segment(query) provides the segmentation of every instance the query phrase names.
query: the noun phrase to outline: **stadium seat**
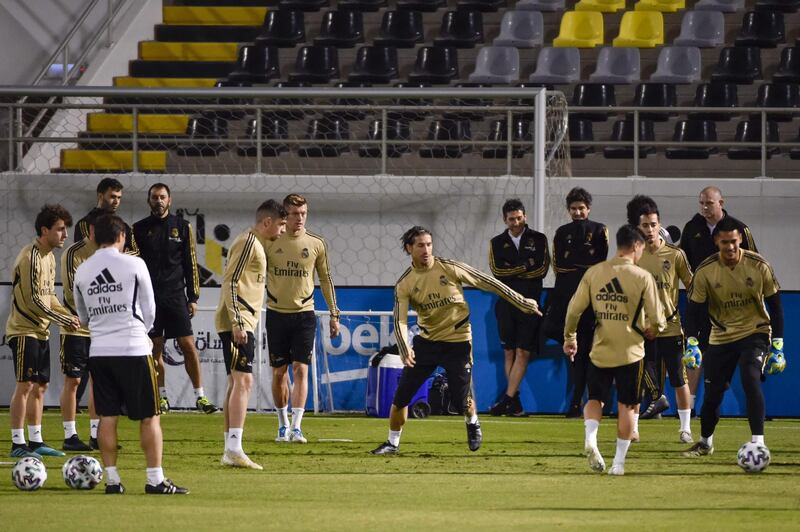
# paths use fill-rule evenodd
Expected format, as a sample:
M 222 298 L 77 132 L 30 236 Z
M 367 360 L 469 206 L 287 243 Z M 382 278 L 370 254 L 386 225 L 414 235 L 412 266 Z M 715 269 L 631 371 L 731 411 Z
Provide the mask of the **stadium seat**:
M 389 118 L 386 122 L 387 126 L 386 131 L 386 141 L 407 141 L 411 139 L 411 130 L 409 121 Z M 400 157 L 402 154 L 412 152 L 411 147 L 407 144 L 393 142 L 387 145 L 386 156 L 392 158 Z M 382 150 L 380 145 L 371 144 L 359 147 L 359 156 L 363 158 L 377 158 L 382 156 Z M 381 120 L 374 120 L 370 122 L 368 133 L 368 140 L 372 141 L 374 140 L 381 141 L 383 137 L 383 129 Z
M 790 151 L 790 158 L 793 160 L 800 160 L 800 148 L 792 148 Z M 799 133 L 797 138 L 793 141 L 796 142 L 800 142 L 800 133 Z
M 178 146 L 175 151 L 179 156 L 200 157 L 212 157 L 228 150 L 228 145 L 224 144 L 219 141 L 228 137 L 228 121 L 213 114 L 202 114 L 199 116 L 190 118 L 187 125 L 186 134 L 195 143 L 191 144 L 182 144 Z
M 303 11 L 295 10 L 271 10 L 266 13 L 264 24 L 260 34 L 256 39 L 256 43 L 269 46 L 286 47 L 290 48 L 296 46 L 297 44 L 305 42 L 306 36 L 304 22 L 304 15 Z
M 278 7 L 281 9 L 299 10 L 307 12 L 316 12 L 323 8 L 329 7 L 329 0 L 281 0 Z
M 447 0 L 397 0 L 396 5 L 398 10 L 408 10 L 426 12 L 434 12 L 443 7 L 447 7 Z
M 639 0 L 633 8 L 637 11 L 654 11 L 672 13 L 685 8 L 685 0 Z
M 513 46 L 519 48 L 534 48 L 543 44 L 543 38 L 544 28 L 543 17 L 540 12 L 532 11 L 511 10 L 505 12 L 500 24 L 500 34 L 493 41 L 493 46 Z
M 725 17 L 720 11 L 701 11 L 691 10 L 685 12 L 682 20 L 680 33 L 673 41 L 673 45 L 684 46 L 696 46 L 702 48 L 711 48 L 723 45 L 725 41 Z
M 565 0 L 518 0 L 515 6 L 515 10 L 529 10 L 547 12 L 559 12 L 565 10 Z
M 457 10 L 467 10 L 487 12 L 496 12 L 500 9 L 505 7 L 507 1 L 503 0 L 458 0 L 457 5 Z
M 700 107 L 736 108 L 739 106 L 738 99 L 738 87 L 735 83 L 717 82 L 703 83 L 697 86 L 693 106 Z M 689 113 L 688 118 L 694 120 L 728 121 L 737 114 L 733 113 L 723 113 L 703 110 Z
M 313 119 L 309 122 L 305 138 L 307 140 L 316 142 L 299 145 L 298 154 L 301 157 L 336 157 L 343 153 L 351 151 L 349 145 L 345 144 L 325 144 L 325 141 L 343 141 L 350 140 L 350 135 L 349 124 L 344 120 L 326 115 L 318 119 Z
M 454 47 L 432 46 L 425 46 L 418 49 L 413 71 L 409 74 L 408 79 L 411 82 L 424 82 L 436 84 L 449 84 L 451 80 L 458 78 L 458 58 L 457 51 Z
M 579 83 L 574 86 L 571 106 L 576 107 L 616 107 L 616 100 L 614 86 L 610 84 Z M 577 109 L 573 109 L 570 113 L 570 117 L 595 121 L 606 121 L 609 114 L 605 112 L 585 111 L 581 111 Z
M 734 139 L 735 143 L 746 142 L 761 142 L 762 136 L 762 123 L 760 119 L 751 119 L 738 122 Z M 762 155 L 761 147 L 739 147 L 733 146 L 728 149 L 727 154 L 728 158 L 734 160 L 760 160 Z M 775 143 L 780 142 L 779 137 L 778 124 L 773 121 L 767 121 L 766 128 L 766 143 Z M 772 155 L 776 155 L 780 153 L 780 148 L 776 146 L 766 147 L 766 158 L 769 159 Z
M 748 84 L 762 77 L 760 48 L 756 47 L 740 47 L 724 47 L 720 52 L 718 63 L 714 69 L 711 76 L 712 81 L 724 81 L 744 84 Z
M 336 118 L 347 121 L 357 121 L 364 120 L 367 114 L 366 110 L 354 108 L 356 106 L 364 106 L 369 104 L 368 100 L 364 98 L 334 98 L 331 102 L 332 105 L 343 106 L 343 109 L 333 110 L 325 115 L 332 118 Z M 341 82 L 334 85 L 335 88 L 369 88 L 372 84 L 364 82 L 354 82 Z
M 232 82 L 245 82 L 262 84 L 267 83 L 271 80 L 280 77 L 279 64 L 278 48 L 264 45 L 259 43 L 257 44 L 243 46 L 239 49 L 236 69 L 228 75 L 228 80 Z
M 636 87 L 633 104 L 634 106 L 643 108 L 652 107 L 675 107 L 677 104 L 677 94 L 676 85 L 669 83 L 648 82 L 646 83 L 641 83 Z M 639 116 L 641 120 L 650 120 L 658 122 L 666 121 L 675 113 L 665 112 L 654 112 L 640 111 Z
M 756 107 L 769 108 L 797 108 L 800 104 L 800 86 L 795 83 L 766 83 L 759 86 L 756 102 Z M 795 113 L 767 113 L 767 119 L 771 121 L 777 121 L 782 122 L 791 121 Z
M 328 11 L 322 17 L 319 35 L 314 40 L 314 44 L 318 46 L 335 46 L 341 48 L 351 48 L 358 43 L 364 42 L 363 16 L 362 12 L 355 10 L 338 10 L 336 11 Z
M 354 64 L 352 69 L 347 78 L 353 82 L 384 83 L 388 83 L 392 80 L 398 78 L 398 64 L 397 49 L 393 47 L 381 46 L 362 46 L 357 50 Z
M 387 0 L 339 0 L 337 3 L 337 9 L 342 10 L 358 10 L 364 12 L 373 12 L 377 11 L 381 8 L 387 6 Z
M 529 144 L 526 146 L 516 146 L 512 148 L 512 158 L 520 158 L 533 150 L 533 132 L 530 127 L 530 121 L 522 118 L 515 117 L 512 121 L 511 128 L 511 136 L 512 142 L 524 142 Z M 491 121 L 488 138 L 489 141 L 504 142 L 508 141 L 508 121 L 505 119 Z M 492 146 L 482 149 L 482 157 L 485 159 L 503 159 L 508 157 L 508 150 L 507 146 Z
M 613 41 L 613 46 L 618 47 L 627 47 L 650 48 L 664 44 L 664 27 L 663 16 L 661 12 L 653 11 L 629 11 L 624 13 L 620 25 L 619 34 Z
M 681 120 L 675 123 L 675 128 L 672 140 L 679 143 L 690 142 L 717 142 L 717 138 L 715 122 L 706 120 Z M 666 158 L 671 159 L 708 159 L 710 155 L 718 153 L 718 148 L 709 146 L 682 146 L 678 147 L 668 147 L 665 151 Z
M 571 115 L 568 119 L 568 135 L 570 143 L 570 154 L 571 158 L 585 158 L 586 154 L 594 153 L 594 146 L 579 146 L 574 144 L 580 142 L 590 142 L 594 141 L 592 122 L 590 119 L 582 119 Z
M 377 46 L 394 46 L 400 48 L 413 48 L 418 43 L 424 42 L 424 30 L 422 13 L 415 11 L 394 11 L 388 10 L 383 13 L 381 25 L 377 37 L 373 40 L 373 44 Z
M 263 116 L 261 124 L 262 156 L 267 157 L 273 157 L 277 156 L 281 153 L 289 151 L 288 147 L 285 143 L 277 142 L 264 142 L 267 141 L 279 141 L 288 139 L 288 120 L 280 118 Z M 241 156 L 252 157 L 256 157 L 258 150 L 256 145 L 257 137 L 257 119 L 250 119 L 248 123 L 245 136 L 239 139 L 244 146 L 237 147 L 237 154 Z
M 337 48 L 332 46 L 303 46 L 298 49 L 295 63 L 294 72 L 289 74 L 289 81 L 293 81 L 315 83 L 327 83 L 339 77 L 339 68 Z
M 388 112 L 389 118 L 395 118 L 400 120 L 413 121 L 419 121 L 424 120 L 431 114 L 423 109 L 433 104 L 432 100 L 416 98 L 399 98 L 391 104 L 399 107 L 408 107 L 414 109 L 394 110 Z M 429 88 L 433 86 L 432 84 L 423 82 L 407 82 L 403 83 L 398 83 L 393 86 L 396 88 Z
M 697 82 L 701 80 L 702 62 L 700 48 L 693 46 L 665 46 L 659 53 L 656 70 L 651 76 L 649 80 L 655 82 L 685 84 Z
M 610 141 L 619 141 L 632 142 L 634 139 L 634 122 L 632 118 L 625 118 L 627 119 L 614 121 Z M 634 147 L 632 146 L 608 146 L 603 148 L 603 154 L 605 158 L 612 159 L 632 159 L 634 156 Z M 638 140 L 641 142 L 655 141 L 654 123 L 650 120 L 641 120 L 640 118 Z M 638 157 L 642 159 L 656 152 L 655 146 L 643 146 L 639 145 Z
M 434 41 L 435 46 L 449 46 L 459 48 L 473 48 L 476 44 L 484 42 L 483 21 L 482 15 L 480 11 L 448 11 L 443 14 L 439 35 Z
M 600 12 L 587 11 L 583 12 L 574 11 L 564 12 L 561 20 L 559 34 L 553 41 L 553 47 L 566 47 L 591 48 L 603 44 L 604 33 L 603 16 Z
M 758 10 L 745 12 L 741 28 L 736 37 L 735 42 L 735 46 L 757 46 L 763 48 L 774 48 L 779 44 L 785 42 L 785 27 L 783 13 L 772 10 Z
M 598 56 L 595 71 L 589 76 L 589 81 L 593 83 L 629 84 L 640 79 L 641 62 L 640 57 L 640 53 L 638 48 L 626 48 L 604 47 L 600 51 Z
M 743 10 L 745 5 L 745 0 L 699 0 L 694 6 L 693 10 L 704 10 L 719 11 L 725 13 L 732 13 Z
M 508 84 L 517 82 L 519 79 L 520 63 L 519 51 L 515 47 L 485 46 L 480 49 L 476 60 L 474 72 L 469 75 L 469 81 L 473 83 Z
M 605 13 L 614 13 L 620 10 L 625 10 L 625 0 L 580 0 L 575 6 L 575 11 L 595 11 Z
M 780 62 L 778 68 L 773 77 L 773 82 L 800 82 L 800 47 L 795 46 L 793 47 L 786 47 L 782 49 Z
M 427 140 L 432 142 L 441 141 L 463 141 L 467 142 L 471 141 L 471 131 L 470 122 L 466 120 L 444 119 L 432 121 L 429 126 Z M 467 144 L 441 145 L 432 144 L 422 146 L 419 151 L 420 158 L 460 158 L 462 154 L 471 151 L 471 146 Z
M 530 75 L 528 81 L 532 83 L 553 84 L 570 84 L 578 82 L 580 78 L 580 68 L 581 62 L 579 49 L 574 47 L 557 48 L 549 47 L 544 47 L 539 52 L 537 59 L 535 72 Z
M 792 13 L 797 12 L 800 7 L 800 0 L 756 0 L 755 7 L 757 9 L 770 9 L 784 12 L 785 13 Z

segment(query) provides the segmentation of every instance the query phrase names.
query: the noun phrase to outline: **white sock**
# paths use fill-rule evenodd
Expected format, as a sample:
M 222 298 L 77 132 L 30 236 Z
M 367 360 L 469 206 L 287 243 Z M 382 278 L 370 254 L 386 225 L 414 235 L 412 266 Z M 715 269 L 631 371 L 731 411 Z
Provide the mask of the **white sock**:
M 627 452 L 631 442 L 630 440 L 624 440 L 617 437 L 616 452 L 615 456 L 612 464 L 619 465 L 624 465 L 626 457 Z
M 107 466 L 105 469 L 106 481 L 107 485 L 117 485 L 121 483 L 121 480 L 118 472 L 116 466 Z
M 279 427 L 288 427 L 290 423 L 289 420 L 288 410 L 288 406 L 284 406 L 286 407 L 277 408 L 277 412 L 279 421 Z
M 634 414 L 633 427 L 633 431 L 634 433 L 638 433 L 639 432 L 638 428 L 639 428 L 638 422 L 639 424 L 639 414 Z
M 389 430 L 388 442 L 397 447 L 399 445 L 402 429 L 397 431 Z
M 146 468 L 147 483 L 152 486 L 156 486 L 160 484 L 164 481 L 164 476 L 162 467 L 155 467 L 153 468 Z
M 695 408 L 695 405 L 696 395 L 690 395 L 690 410 Z
M 228 432 L 228 436 L 226 442 L 226 450 L 236 452 L 242 452 L 242 446 L 243 428 L 234 428 L 230 427 Z
M 228 435 L 229 433 L 228 431 L 224 431 L 224 436 L 223 440 L 226 446 L 227 446 Z
M 585 445 L 589 447 L 596 448 L 597 446 L 597 435 L 599 427 L 600 421 L 592 419 L 587 419 L 584 421 L 585 429 Z
M 23 427 L 18 429 L 11 429 L 12 441 L 13 444 L 20 444 L 24 445 L 26 442 L 24 436 L 24 431 Z
M 166 387 L 159 387 L 159 394 L 161 398 L 166 398 L 167 396 L 167 391 Z
M 478 417 L 476 412 L 475 414 L 469 415 L 465 415 L 465 422 L 469 424 L 474 424 L 478 423 Z
M 301 426 L 302 419 L 304 411 L 304 408 L 292 408 L 292 430 L 300 430 Z
M 690 423 L 691 419 L 691 409 L 678 409 L 678 413 L 680 421 L 680 431 L 683 431 L 691 433 Z
M 752 435 L 751 441 L 754 443 L 758 443 L 764 445 L 765 443 L 764 439 L 764 435 Z
M 713 446 L 713 435 L 712 435 L 708 437 L 702 437 L 701 435 L 700 442 L 705 444 L 709 446 Z
M 62 423 L 64 430 L 65 435 L 64 439 L 68 439 L 74 435 L 77 435 L 76 428 L 76 423 L 73 419 L 73 421 L 63 421 Z
M 202 387 L 194 388 L 194 392 L 196 400 L 201 398 L 205 396 L 204 388 L 201 386 Z
M 96 439 L 97 439 L 97 434 L 100 420 L 98 419 L 90 419 L 90 437 Z
M 35 443 L 43 443 L 42 435 L 41 430 L 41 425 L 28 425 L 28 438 L 30 442 Z

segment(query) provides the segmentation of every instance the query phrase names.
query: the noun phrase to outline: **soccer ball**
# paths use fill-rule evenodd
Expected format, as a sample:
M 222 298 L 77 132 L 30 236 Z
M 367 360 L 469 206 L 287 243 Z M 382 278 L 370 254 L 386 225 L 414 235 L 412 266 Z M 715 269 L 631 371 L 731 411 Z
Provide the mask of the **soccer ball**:
M 92 489 L 102 481 L 103 475 L 103 470 L 98 460 L 92 457 L 80 455 L 71 458 L 63 465 L 62 472 L 65 483 L 71 488 L 76 489 L 88 490 Z
M 47 474 L 46 467 L 40 459 L 33 457 L 24 457 L 17 462 L 12 469 L 11 475 L 13 483 L 18 489 L 26 491 L 35 491 L 43 486 L 47 478 Z
M 737 455 L 737 463 L 745 472 L 752 473 L 762 472 L 768 465 L 770 461 L 770 451 L 764 444 L 752 442 L 746 442 L 740 448 Z

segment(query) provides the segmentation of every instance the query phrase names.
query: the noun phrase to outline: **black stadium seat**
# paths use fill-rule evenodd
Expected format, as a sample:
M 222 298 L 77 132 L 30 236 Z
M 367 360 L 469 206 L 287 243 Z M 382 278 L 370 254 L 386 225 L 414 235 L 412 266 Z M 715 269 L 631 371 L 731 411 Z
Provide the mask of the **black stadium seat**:
M 425 119 L 430 114 L 423 108 L 434 104 L 430 99 L 411 98 L 399 98 L 392 102 L 392 106 L 405 107 L 409 109 L 397 110 L 388 111 L 388 117 L 409 121 L 420 121 Z M 406 82 L 404 83 L 398 83 L 393 86 L 396 88 L 430 88 L 433 84 L 422 82 Z
M 747 84 L 762 78 L 762 74 L 760 48 L 756 47 L 749 47 L 738 46 L 734 47 L 725 47 L 720 52 L 718 63 L 711 75 L 711 81 L 717 81 Z
M 447 0 L 397 0 L 396 4 L 398 10 L 409 10 L 427 12 L 433 12 L 442 7 L 446 7 L 447 3 Z
M 338 11 L 329 11 L 324 14 L 322 20 L 319 34 L 314 40 L 314 45 L 329 46 L 334 46 L 342 48 L 350 48 L 364 41 L 363 16 L 360 11 L 346 10 L 340 10 Z
M 228 145 L 218 142 L 222 139 L 227 138 L 228 134 L 228 121 L 213 114 L 203 114 L 199 116 L 190 118 L 187 125 L 186 133 L 190 139 L 197 142 L 192 144 L 181 144 L 176 149 L 176 153 L 181 156 L 198 157 L 213 157 L 220 153 L 228 150 Z
M 446 119 L 432 121 L 429 126 L 427 140 L 432 142 L 439 141 L 471 141 L 471 131 L 470 122 L 466 120 Z M 419 151 L 420 158 L 460 158 L 462 154 L 470 151 L 470 146 L 461 144 L 443 145 L 432 144 L 422 146 Z
M 288 139 L 288 121 L 282 118 L 262 116 L 261 130 L 262 148 L 262 156 L 267 157 L 273 157 L 277 156 L 281 153 L 289 151 L 288 147 L 285 143 L 272 141 L 279 141 Z M 257 156 L 258 152 L 256 143 L 257 139 L 257 119 L 250 119 L 248 123 L 245 135 L 239 142 L 244 145 L 237 147 L 237 154 L 241 156 L 252 157 Z
M 617 105 L 616 101 L 614 85 L 609 84 L 589 83 L 579 83 L 574 86 L 571 106 L 576 107 L 613 107 Z M 606 121 L 608 117 L 609 113 L 599 112 L 586 112 L 574 109 L 570 112 L 570 116 L 579 119 L 588 119 L 592 121 Z
M 640 107 L 673 107 L 677 105 L 677 90 L 675 84 L 667 83 L 641 83 L 636 87 L 634 99 L 634 105 Z M 675 113 L 663 112 L 639 112 L 640 119 L 661 122 L 666 121 Z
M 411 131 L 409 122 L 405 120 L 395 119 L 387 119 L 386 140 L 394 142 L 387 144 L 386 156 L 390 158 L 396 158 L 401 156 L 402 154 L 411 152 L 411 148 L 408 144 L 398 143 L 394 141 L 408 141 L 411 137 Z M 361 146 L 359 149 L 359 156 L 365 158 L 376 158 L 381 157 L 382 153 L 381 145 L 373 144 Z M 375 140 L 379 141 L 383 139 L 382 120 L 374 120 L 370 122 L 368 133 L 368 140 L 372 141 Z
M 368 100 L 361 98 L 334 98 L 331 102 L 332 105 L 343 106 L 344 109 L 332 111 L 327 114 L 329 117 L 333 117 L 348 121 L 354 121 L 363 120 L 366 116 L 366 110 L 354 108 L 356 106 L 363 106 L 369 104 Z M 369 83 L 357 82 L 341 82 L 334 85 L 337 88 L 367 88 L 371 86 Z
M 781 58 L 778 68 L 773 77 L 773 82 L 800 82 L 800 47 L 796 45 L 793 47 L 785 47 L 781 52 Z
M 758 94 L 756 102 L 756 107 L 775 108 L 797 108 L 800 104 L 800 85 L 793 83 L 765 83 L 758 87 Z M 793 113 L 767 113 L 768 120 L 784 122 L 791 121 L 794 115 Z
M 377 11 L 381 8 L 387 6 L 387 0 L 339 0 L 337 3 L 337 9 L 341 9 L 358 10 L 364 12 L 372 12 Z
M 694 102 L 694 106 L 699 107 L 735 108 L 739 106 L 737 85 L 735 83 L 713 82 L 701 84 L 697 86 Z M 701 120 L 728 121 L 737 114 L 733 113 L 727 113 L 708 111 L 689 112 L 688 119 Z
M 236 69 L 228 75 L 228 80 L 232 82 L 245 82 L 262 84 L 267 83 L 271 80 L 280 77 L 279 65 L 278 48 L 258 43 L 256 44 L 243 46 L 239 49 Z
M 325 141 L 342 141 L 350 139 L 349 123 L 341 119 L 329 116 L 325 116 L 321 118 L 310 120 L 307 129 L 306 140 L 315 142 L 301 145 L 298 150 L 299 157 L 336 157 L 343 153 L 350 151 L 350 147 L 345 144 L 325 144 Z
M 476 44 L 484 42 L 483 21 L 481 12 L 477 11 L 449 11 L 444 13 L 438 37 L 434 40 L 434 44 L 438 46 L 450 46 L 458 48 L 473 48 Z
M 300 10 L 308 12 L 316 12 L 323 8 L 328 7 L 330 3 L 329 0 L 281 0 L 279 6 L 280 9 L 291 9 Z
M 357 50 L 354 64 L 352 69 L 348 76 L 349 80 L 355 82 L 382 83 L 389 83 L 394 79 L 398 78 L 398 66 L 397 49 L 393 47 L 375 46 L 363 46 Z
M 487 12 L 495 12 L 506 6 L 506 0 L 458 0 L 457 7 L 458 10 L 469 10 Z
M 314 83 L 327 83 L 339 77 L 339 65 L 337 48 L 332 46 L 303 46 L 298 49 L 295 63 L 294 72 L 289 74 L 289 80 L 294 81 Z
M 417 11 L 385 11 L 383 15 L 379 33 L 373 41 L 373 44 L 377 46 L 394 46 L 400 48 L 413 48 L 416 44 L 424 42 L 424 30 L 422 13 Z
M 305 42 L 306 36 L 304 22 L 304 12 L 297 10 L 290 10 L 271 10 L 267 12 L 262 30 L 260 34 L 256 39 L 256 43 L 262 43 L 269 46 L 286 47 L 293 47 L 300 43 Z
M 676 142 L 717 142 L 717 138 L 715 122 L 706 120 L 680 120 L 675 125 L 675 129 L 672 140 Z M 718 153 L 717 147 L 691 146 L 682 146 L 680 147 L 668 147 L 665 154 L 668 159 L 708 159 L 710 155 Z
M 425 46 L 418 49 L 416 60 L 413 71 L 409 74 L 408 78 L 409 82 L 424 82 L 436 84 L 447 84 L 452 80 L 458 78 L 458 60 L 457 51 L 454 47 L 434 46 Z
M 735 142 L 761 142 L 762 135 L 761 126 L 762 124 L 760 119 L 753 119 L 749 120 L 744 120 L 738 123 L 735 135 Z M 738 160 L 760 160 L 762 155 L 760 147 L 734 147 L 728 149 L 727 155 L 729 159 Z M 766 125 L 766 141 L 769 143 L 775 143 L 779 142 L 778 124 L 772 121 L 768 121 Z M 769 158 L 773 155 L 780 154 L 780 149 L 776 146 L 766 148 L 766 157 Z
M 530 127 L 531 122 L 522 118 L 517 117 L 512 120 L 511 137 L 513 142 L 524 142 L 528 144 L 527 146 L 516 146 L 512 148 L 512 158 L 520 158 L 533 150 L 533 132 Z M 505 119 L 493 121 L 490 126 L 488 140 L 495 141 L 506 142 L 508 138 L 508 121 Z M 508 154 L 507 146 L 492 146 L 482 149 L 482 157 L 486 159 L 507 158 Z
M 578 146 L 573 143 L 580 142 L 594 141 L 592 122 L 590 119 L 586 119 L 576 118 L 571 116 L 568 121 L 568 132 L 570 143 L 570 154 L 571 158 L 585 158 L 586 155 L 595 151 L 593 146 Z
M 735 40 L 736 46 L 756 46 L 764 48 L 774 48 L 779 44 L 785 42 L 785 29 L 783 13 L 778 11 L 761 9 L 754 11 L 750 11 L 745 14 L 743 19 L 742 26 Z
M 632 142 L 634 139 L 634 121 L 630 118 L 615 121 L 612 130 L 611 141 L 623 141 Z M 634 147 L 632 146 L 609 146 L 603 148 L 603 154 L 605 158 L 614 159 L 632 159 L 634 156 Z M 655 133 L 653 120 L 640 120 L 638 140 L 642 142 L 655 141 Z M 640 159 L 656 152 L 655 146 L 640 146 L 638 154 Z

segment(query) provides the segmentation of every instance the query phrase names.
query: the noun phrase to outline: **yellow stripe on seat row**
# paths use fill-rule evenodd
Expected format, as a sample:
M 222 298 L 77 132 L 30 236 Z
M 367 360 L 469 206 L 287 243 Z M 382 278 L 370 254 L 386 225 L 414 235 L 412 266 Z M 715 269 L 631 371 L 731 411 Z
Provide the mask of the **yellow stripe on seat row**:
M 217 80 L 214 78 L 151 78 L 123 76 L 114 77 L 113 84 L 117 87 L 142 88 L 161 87 L 176 88 L 205 87 L 214 87 Z
M 264 7 L 230 7 L 164 6 L 163 11 L 163 20 L 164 24 L 185 25 L 229 25 L 260 26 L 263 22 L 268 9 Z
M 133 170 L 133 152 L 128 150 L 89 150 L 63 149 L 60 155 L 60 169 L 74 171 L 128 171 Z M 139 154 L 139 171 L 166 171 L 167 151 L 143 151 Z
M 235 61 L 237 57 L 238 43 L 209 43 L 175 42 L 141 41 L 139 45 L 139 59 L 146 60 L 159 61 Z
M 139 114 L 138 119 L 138 132 L 145 134 L 185 134 L 189 118 L 189 115 L 171 114 Z M 133 114 L 88 113 L 87 118 L 87 131 L 95 133 L 131 133 L 133 129 Z

